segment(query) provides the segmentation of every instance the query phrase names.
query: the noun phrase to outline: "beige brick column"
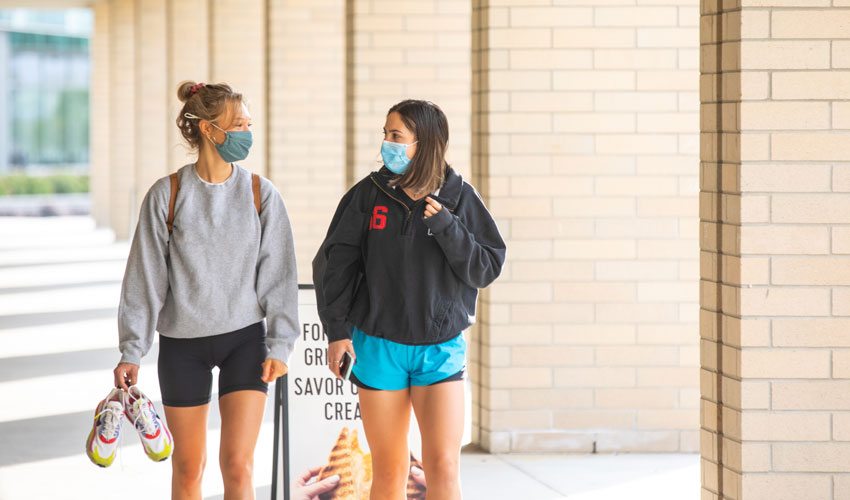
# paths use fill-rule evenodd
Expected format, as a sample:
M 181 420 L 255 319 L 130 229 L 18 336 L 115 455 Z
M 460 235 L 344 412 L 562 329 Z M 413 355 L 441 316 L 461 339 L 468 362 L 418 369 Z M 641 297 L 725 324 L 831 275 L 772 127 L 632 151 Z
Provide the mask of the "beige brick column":
M 97 225 L 101 227 L 110 227 L 112 222 L 112 215 L 110 211 L 111 190 L 110 169 L 110 147 L 107 138 L 111 135 L 110 118 L 110 102 L 109 95 L 111 82 L 110 59 L 109 55 L 110 7 L 105 1 L 93 5 L 94 25 L 91 40 L 91 58 L 92 64 L 90 98 L 90 139 L 91 179 L 90 186 L 92 201 L 92 214 Z
M 583 1 L 536 0 L 532 1 L 475 0 L 473 18 L 473 176 L 508 241 L 508 263 L 500 280 L 482 295 L 472 374 L 478 385 L 472 414 L 483 446 L 490 451 L 695 451 L 698 447 L 698 157 L 698 9 L 694 0 L 636 3 L 627 0 Z
M 168 111 L 168 69 L 167 0 L 144 0 L 136 3 L 137 28 L 135 46 L 137 56 L 136 73 L 136 122 L 135 195 L 132 201 L 134 206 L 139 206 L 151 185 L 160 178 L 169 174 L 169 158 L 167 145 L 172 127 L 163 126 L 173 119 Z M 137 216 L 132 219 L 134 228 Z
M 136 150 L 138 146 L 136 96 L 137 89 L 136 66 L 136 9 L 134 0 L 113 0 L 109 2 L 108 55 L 108 90 L 105 96 L 95 96 L 94 99 L 108 99 L 108 132 L 104 136 L 92 138 L 96 141 L 107 141 L 109 149 L 110 192 L 109 201 L 110 224 L 118 239 L 127 239 L 132 233 L 142 199 L 136 199 Z
M 312 283 L 311 261 L 326 232 L 328 224 L 345 187 L 345 121 L 344 0 L 312 0 L 308 2 L 271 2 L 269 14 L 269 176 L 280 189 L 293 225 L 300 283 Z
M 168 34 L 168 68 L 165 92 L 168 100 L 168 110 L 165 124 L 168 134 L 168 171 L 173 172 L 194 159 L 176 127 L 175 121 L 179 112 L 183 105 L 179 100 L 176 93 L 178 83 L 187 80 L 210 82 L 209 61 L 210 57 L 209 40 L 209 0 L 168 0 L 167 26 Z
M 441 106 L 448 118 L 450 129 L 448 160 L 462 175 L 469 176 L 470 98 L 470 2 L 466 0 L 350 0 L 345 3 L 347 32 L 346 115 L 347 186 L 380 167 L 379 152 L 382 139 L 381 132 L 388 109 L 394 104 L 406 98 L 431 100 Z
M 850 498 L 850 354 L 848 336 L 850 254 L 850 181 L 847 102 L 850 61 L 847 41 L 848 13 L 823 0 L 785 2 L 745 1 L 739 6 L 702 2 L 702 97 L 701 262 L 702 414 L 703 499 L 778 500 L 784 499 L 833 500 Z
M 268 88 L 267 65 L 267 44 L 268 22 L 266 0 L 216 0 L 210 3 L 210 80 L 214 82 L 225 81 L 238 90 L 247 98 L 254 123 L 252 129 L 254 141 L 249 157 L 241 163 L 246 168 L 267 177 L 268 145 L 267 92 Z

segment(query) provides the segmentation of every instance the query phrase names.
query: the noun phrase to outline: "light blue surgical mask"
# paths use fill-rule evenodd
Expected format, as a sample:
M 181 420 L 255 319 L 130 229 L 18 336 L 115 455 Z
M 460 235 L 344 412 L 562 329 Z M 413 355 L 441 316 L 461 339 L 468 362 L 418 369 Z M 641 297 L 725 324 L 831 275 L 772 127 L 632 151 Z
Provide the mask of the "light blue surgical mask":
M 219 154 L 223 160 L 229 163 L 243 160 L 247 157 L 253 142 L 252 131 L 225 131 L 210 121 L 211 125 L 225 133 L 225 140 L 220 144 L 215 143 L 211 138 L 207 137 L 215 146 Z M 201 118 L 190 113 L 185 113 L 186 118 L 201 119 Z
M 408 147 L 418 143 L 418 141 L 408 144 L 402 144 L 384 140 L 381 149 L 381 155 L 385 166 L 395 174 L 400 175 L 404 173 L 409 166 L 411 160 L 407 156 L 406 152 Z

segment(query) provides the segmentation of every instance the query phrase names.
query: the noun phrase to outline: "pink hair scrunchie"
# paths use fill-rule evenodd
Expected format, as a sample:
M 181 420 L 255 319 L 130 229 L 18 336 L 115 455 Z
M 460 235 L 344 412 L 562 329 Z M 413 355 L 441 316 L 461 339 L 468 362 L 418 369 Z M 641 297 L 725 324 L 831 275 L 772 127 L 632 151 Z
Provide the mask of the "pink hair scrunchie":
M 204 83 L 196 83 L 190 90 L 189 98 L 190 97 L 191 97 L 199 91 L 202 87 L 206 86 L 206 84 Z

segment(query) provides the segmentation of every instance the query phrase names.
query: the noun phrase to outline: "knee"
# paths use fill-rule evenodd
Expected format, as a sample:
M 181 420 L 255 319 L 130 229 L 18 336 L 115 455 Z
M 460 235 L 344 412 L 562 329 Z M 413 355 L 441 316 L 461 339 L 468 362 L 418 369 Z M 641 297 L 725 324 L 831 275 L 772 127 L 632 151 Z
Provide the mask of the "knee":
M 426 470 L 426 479 L 429 485 L 436 483 L 440 483 L 444 485 L 453 485 L 459 482 L 459 457 L 455 454 L 445 453 L 447 454 L 439 454 L 428 457 L 423 464 Z
M 178 459 L 174 457 L 173 466 L 173 472 L 175 480 L 184 488 L 191 488 L 201 484 L 206 461 L 205 455 L 200 457 L 195 457 Z
M 221 464 L 221 470 L 224 481 L 230 484 L 243 486 L 252 484 L 253 463 L 249 458 L 239 457 L 227 457 L 222 459 Z
M 397 490 L 401 491 L 405 488 L 408 478 L 408 468 L 400 461 L 384 464 L 373 462 L 373 484 L 377 485 L 381 488 L 387 489 L 393 491 Z

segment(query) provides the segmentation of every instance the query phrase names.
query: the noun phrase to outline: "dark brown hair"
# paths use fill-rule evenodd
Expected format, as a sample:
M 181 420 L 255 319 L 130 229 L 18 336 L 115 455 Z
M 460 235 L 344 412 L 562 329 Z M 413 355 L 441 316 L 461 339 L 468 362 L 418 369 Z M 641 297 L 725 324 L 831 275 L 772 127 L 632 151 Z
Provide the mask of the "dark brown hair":
M 449 134 L 448 122 L 446 116 L 440 108 L 432 102 L 421 100 L 405 100 L 391 107 L 387 114 L 398 113 L 406 127 L 413 133 L 417 142 L 416 151 L 407 170 L 402 174 L 391 181 L 393 185 L 411 189 L 418 193 L 431 193 L 441 187 L 444 182 L 448 165 L 445 160 Z
M 199 125 L 199 120 L 184 117 L 187 112 L 212 122 L 222 117 L 231 109 L 242 104 L 243 100 L 242 94 L 235 91 L 226 83 L 210 84 L 197 83 L 192 81 L 184 81 L 179 84 L 177 92 L 178 97 L 184 104 L 176 120 L 177 125 L 183 137 L 193 149 L 199 149 L 203 138 Z M 229 124 L 215 123 L 223 129 L 227 129 Z

